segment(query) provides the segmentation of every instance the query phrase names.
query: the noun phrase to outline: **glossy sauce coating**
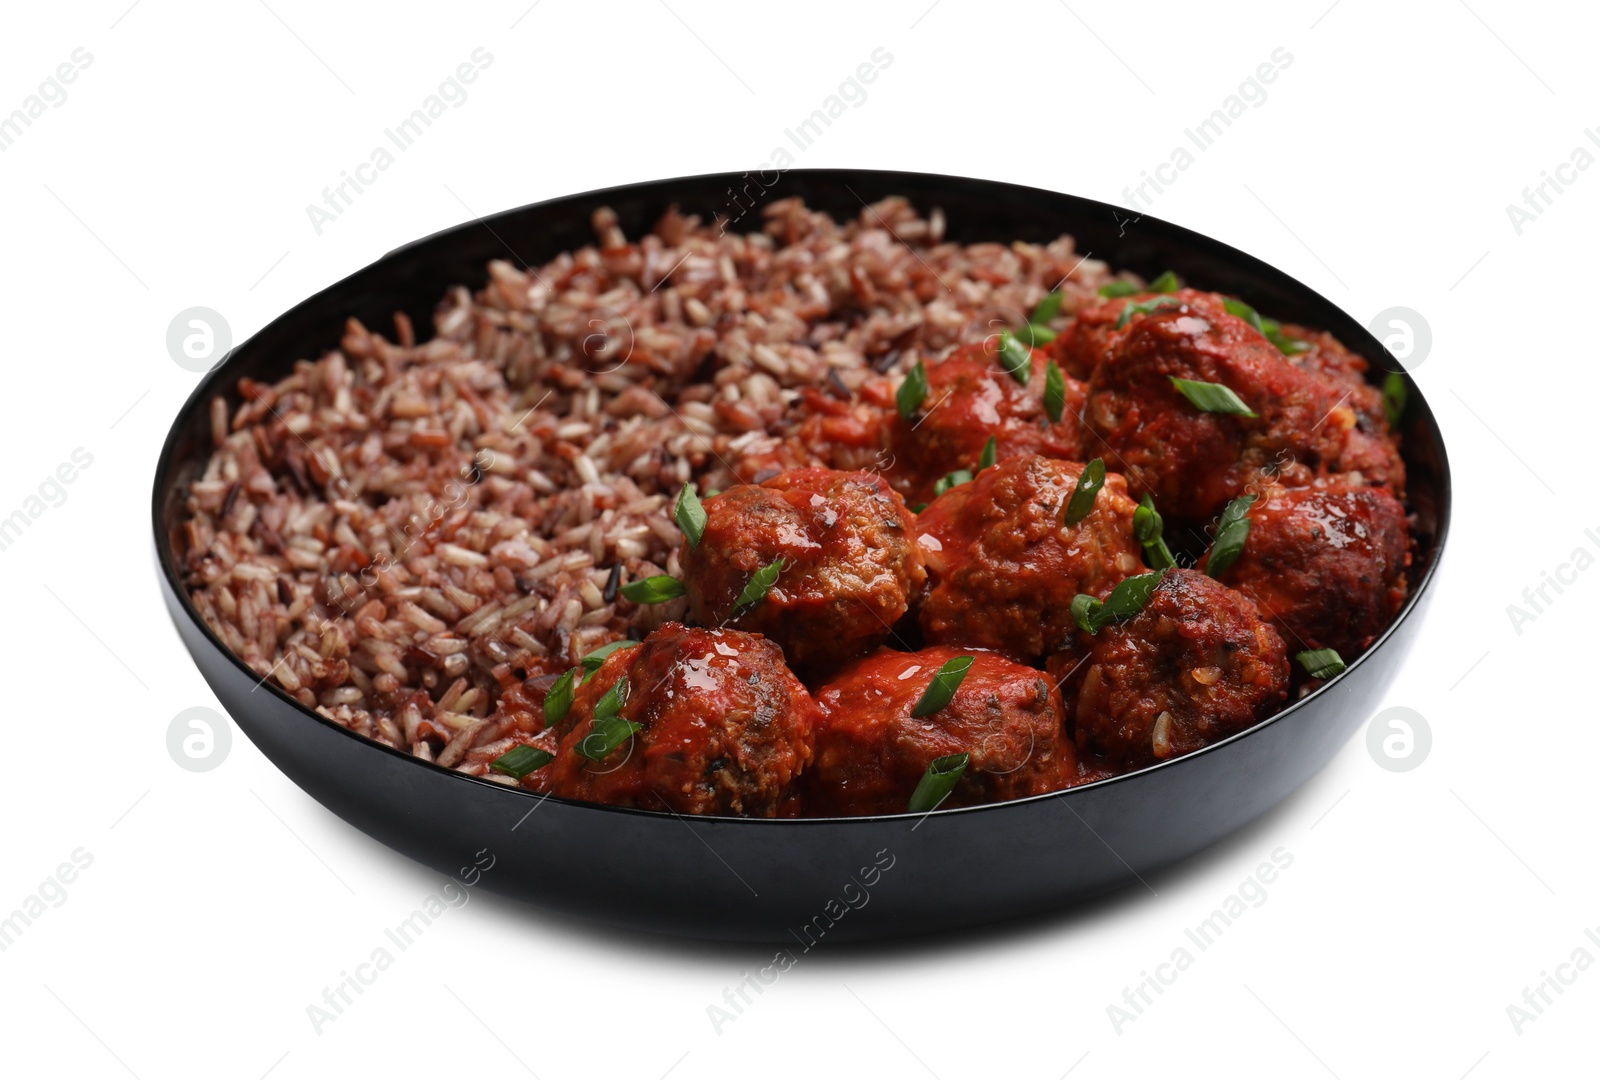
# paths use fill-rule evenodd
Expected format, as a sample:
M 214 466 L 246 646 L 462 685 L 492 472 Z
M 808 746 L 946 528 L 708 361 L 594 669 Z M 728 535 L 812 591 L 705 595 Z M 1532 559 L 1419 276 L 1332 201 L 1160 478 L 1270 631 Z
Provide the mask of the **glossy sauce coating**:
M 552 794 L 616 805 L 691 814 L 732 814 L 769 818 L 792 809 L 793 785 L 812 756 L 814 705 L 804 686 L 788 671 L 778 646 L 757 635 L 731 630 L 697 629 L 670 622 L 649 635 L 642 644 L 613 652 L 577 691 L 568 715 L 557 728 L 559 748 L 548 769 Z M 578 753 L 578 746 L 592 732 L 595 704 L 623 679 L 629 691 L 617 715 L 642 727 L 600 762 Z
M 863 654 L 885 640 L 925 580 L 924 557 L 912 538 L 913 519 L 900 497 L 878 473 L 806 468 L 791 470 L 761 484 L 736 487 L 704 501 L 708 521 L 698 547 L 685 543 L 679 551 L 689 598 L 689 620 L 704 625 L 727 625 L 764 634 L 781 646 L 791 666 L 802 671 L 822 669 Z M 784 567 L 765 598 L 742 614 L 736 612 L 738 598 L 756 571 L 782 558 Z
M 1029 383 L 1022 385 L 1000 364 L 995 337 L 959 348 L 942 360 L 925 364 L 929 389 L 919 409 L 907 420 L 894 413 L 889 420 L 889 447 L 893 461 L 888 471 L 894 484 L 913 505 L 932 501 L 934 484 L 949 473 L 962 469 L 977 472 L 987 439 L 995 438 L 997 462 L 1034 454 L 1076 461 L 1082 457 L 1083 445 L 1078 418 L 1086 388 L 1075 379 L 1064 378 L 1064 404 L 1060 421 L 1052 421 L 1044 405 L 1046 357 L 1040 350 L 1031 351 Z
M 1078 592 L 1103 597 L 1121 580 L 1142 570 L 1141 549 L 1133 534 L 1133 515 L 1138 506 L 1127 494 L 1123 477 L 1109 473 L 1087 516 L 1069 525 L 1063 515 L 1084 468 L 1083 464 L 1034 456 L 1001 463 L 941 495 L 917 518 L 917 536 L 928 566 L 930 589 L 920 608 L 919 620 L 927 641 L 995 649 L 1021 659 L 1035 659 L 1063 645 L 1077 632 L 1069 610 Z
M 1078 777 L 1074 749 L 1063 733 L 1061 698 L 1042 672 L 985 652 L 933 646 L 912 654 L 882 650 L 849 666 L 817 691 L 816 757 L 804 781 L 804 813 L 815 816 L 903 813 L 927 767 L 938 757 L 964 752 L 970 755 L 968 766 L 943 806 L 956 807 L 1039 794 L 1072 785 Z M 963 655 L 974 657 L 972 665 L 947 706 L 924 718 L 913 718 L 910 713 L 943 663 Z
M 1062 693 L 1080 752 L 1097 755 L 1116 768 L 1138 767 L 1190 752 L 1249 727 L 1277 710 L 1287 694 L 1288 665 L 1284 642 L 1246 597 L 1194 569 L 1168 570 L 1138 615 L 1090 634 L 1080 632 L 1072 647 L 1052 657 L 1046 669 L 1062 682 Z
M 1219 578 L 1251 599 L 1282 636 L 1291 652 L 1332 647 L 1348 662 L 1365 649 L 1390 622 L 1404 601 L 1409 550 L 1404 507 L 1385 489 L 1334 483 L 1322 486 L 1294 489 L 1270 488 L 1248 509 L 1249 530 L 1243 551 Z

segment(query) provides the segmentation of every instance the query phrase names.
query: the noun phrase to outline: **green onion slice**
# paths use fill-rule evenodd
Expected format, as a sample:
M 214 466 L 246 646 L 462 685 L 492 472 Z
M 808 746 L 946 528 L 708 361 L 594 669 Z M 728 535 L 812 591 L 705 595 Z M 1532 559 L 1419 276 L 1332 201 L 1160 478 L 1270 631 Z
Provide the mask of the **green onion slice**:
M 1057 333 L 1047 327 L 1031 322 L 1026 324 L 1016 332 L 1016 336 L 1022 343 L 1032 347 L 1040 347 L 1055 339 Z
M 947 705 L 966 676 L 974 660 L 973 656 L 962 656 L 951 659 L 942 665 L 912 709 L 911 717 L 922 718 L 937 712 Z
M 1043 325 L 1056 317 L 1059 312 L 1063 298 L 1063 294 L 1052 290 L 1040 300 L 1031 313 L 1028 321 L 1032 324 Z
M 549 689 L 543 702 L 543 712 L 546 726 L 553 726 L 563 720 L 567 714 L 573 701 L 576 677 L 580 668 L 573 668 L 565 672 Z
M 1281 324 L 1270 318 L 1262 317 L 1262 330 L 1266 337 L 1285 355 L 1292 355 L 1308 351 L 1312 348 L 1309 343 L 1289 336 L 1282 331 Z
M 626 639 L 612 642 L 596 649 L 581 658 L 579 663 L 585 671 L 590 672 L 597 670 L 608 656 L 620 649 L 635 646 L 641 643 L 631 640 Z
M 1330 679 L 1345 670 L 1346 666 L 1336 649 L 1322 649 L 1302 651 L 1296 654 L 1296 659 L 1311 678 L 1322 680 Z
M 908 811 L 912 813 L 927 813 L 937 808 L 950 794 L 967 766 L 970 754 L 963 752 L 937 758 L 931 763 L 918 783 L 908 804 Z
M 784 559 L 781 557 L 758 569 L 747 582 L 735 602 L 731 617 L 738 618 L 752 610 L 765 599 L 784 568 Z
M 1256 501 L 1257 495 L 1249 494 L 1232 500 L 1223 510 L 1214 541 L 1207 559 L 1206 573 L 1216 579 L 1235 562 L 1244 549 L 1249 530 L 1248 509 Z
M 1087 594 L 1078 594 L 1072 602 L 1071 613 L 1076 625 L 1086 633 L 1094 634 L 1108 625 L 1131 618 L 1142 610 L 1166 571 L 1158 570 L 1128 578 L 1117 585 L 1104 601 Z
M 1174 272 L 1169 270 L 1164 272 L 1149 284 L 1147 291 L 1155 293 L 1169 294 L 1177 291 L 1181 286 L 1180 280 Z
M 1082 520 L 1092 509 L 1099 490 L 1104 486 L 1106 471 L 1103 459 L 1095 458 L 1086 464 L 1077 481 L 1076 486 L 1068 501 L 1064 516 L 1065 524 L 1074 524 Z
M 639 604 L 659 604 L 685 595 L 687 590 L 683 582 L 669 575 L 656 575 L 628 583 L 620 588 L 620 594 L 629 601 Z
M 1224 308 L 1229 313 L 1244 320 L 1259 332 L 1265 335 L 1266 331 L 1262 318 L 1251 305 L 1235 298 L 1227 297 L 1224 301 Z
M 685 482 L 674 505 L 673 516 L 686 538 L 691 549 L 697 548 L 701 542 L 707 521 L 705 509 L 690 484 Z
M 1065 404 L 1065 381 L 1062 371 L 1052 358 L 1046 364 L 1043 401 L 1046 411 L 1052 422 L 1059 423 L 1063 416 Z
M 639 724 L 622 718 L 617 714 L 629 695 L 630 689 L 627 678 L 619 678 L 595 705 L 590 733 L 580 740 L 576 748 L 577 752 L 593 761 L 601 761 L 643 727 Z
M 1383 386 L 1383 395 L 1386 417 L 1391 428 L 1397 427 L 1404 415 L 1408 397 L 1408 389 L 1404 376 L 1397 372 L 1392 372 L 1386 376 Z
M 1181 305 L 1181 301 L 1171 296 L 1156 296 L 1147 300 L 1130 302 L 1124 306 L 1115 325 L 1116 330 L 1125 327 L 1134 314 L 1147 314 L 1160 308 Z
M 899 414 L 903 420 L 909 420 L 919 409 L 928 392 L 928 382 L 926 369 L 923 361 L 919 360 L 901 384 L 896 393 L 896 401 Z
M 1026 385 L 1031 375 L 1031 354 L 1029 348 L 1008 331 L 1001 331 L 999 336 L 998 353 L 1000 363 L 1011 376 L 1022 385 Z
M 1100 296 L 1107 299 L 1118 298 L 1136 294 L 1140 291 L 1138 286 L 1130 282 L 1120 280 L 1107 283 L 1097 290 Z
M 520 780 L 528 774 L 540 768 L 553 759 L 553 755 L 545 750 L 526 745 L 519 745 L 490 763 L 490 768 L 496 771 Z
M 978 472 L 990 467 L 996 463 L 997 447 L 996 436 L 990 436 L 985 445 L 979 459 Z
M 1204 412 L 1238 415 L 1253 418 L 1257 416 L 1232 389 L 1222 384 L 1169 377 L 1172 384 L 1194 406 Z
M 953 471 L 935 482 L 933 494 L 937 497 L 954 487 L 969 482 L 973 479 L 973 473 L 965 469 Z
M 1176 566 L 1175 560 L 1163 537 L 1164 521 L 1155 507 L 1151 496 L 1146 494 L 1134 512 L 1133 525 L 1136 538 L 1142 545 L 1147 563 L 1155 569 L 1166 569 Z

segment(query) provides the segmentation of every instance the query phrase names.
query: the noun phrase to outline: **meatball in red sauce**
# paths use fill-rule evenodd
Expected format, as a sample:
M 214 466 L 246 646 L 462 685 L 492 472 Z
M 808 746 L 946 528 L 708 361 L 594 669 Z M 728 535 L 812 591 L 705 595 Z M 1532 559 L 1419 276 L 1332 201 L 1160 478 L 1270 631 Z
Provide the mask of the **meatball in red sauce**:
M 929 765 L 937 758 L 962 752 L 970 755 L 966 769 L 942 807 L 957 807 L 1022 797 L 1065 788 L 1077 780 L 1076 755 L 1064 733 L 1060 695 L 1041 672 L 988 652 L 934 646 L 912 654 L 882 650 L 844 669 L 817 692 L 816 756 L 803 784 L 805 813 L 814 817 L 903 813 Z M 972 656 L 972 665 L 946 705 L 925 717 L 910 715 L 942 664 L 961 656 Z
M 736 487 L 704 501 L 707 522 L 698 546 L 685 541 L 679 554 L 688 594 L 690 621 L 706 625 L 729 625 L 763 634 L 780 645 L 795 670 L 814 672 L 858 656 L 883 643 L 926 579 L 921 549 L 913 542 L 913 518 L 898 495 L 878 473 L 807 468 L 788 471 L 760 484 Z M 765 596 L 742 606 L 738 601 L 757 571 L 781 560 L 782 568 Z
M 1124 335 L 1127 325 L 1140 316 L 1137 307 L 1127 322 L 1119 326 L 1125 309 L 1130 305 L 1146 305 L 1163 302 L 1163 297 L 1170 297 L 1170 302 L 1185 304 L 1193 310 L 1210 315 L 1226 314 L 1223 297 L 1218 294 L 1189 289 L 1181 289 L 1174 293 L 1138 293 L 1108 300 L 1085 309 L 1044 349 L 1047 355 L 1055 359 L 1064 372 L 1073 378 L 1086 381 L 1090 379 L 1104 358 Z
M 997 462 L 1034 454 L 1077 461 L 1084 454 L 1078 416 L 1084 400 L 1085 386 L 1066 376 L 1060 420 L 1052 420 L 1044 402 L 1047 359 L 1038 349 L 1031 352 L 1028 383 L 1023 385 L 1000 364 L 996 337 L 980 343 L 960 347 L 943 360 L 926 364 L 928 390 L 921 404 L 908 419 L 893 413 L 889 423 L 890 475 L 896 487 L 915 505 L 933 499 L 935 483 L 956 470 L 977 471 L 989 438 L 995 438 Z
M 1306 488 L 1269 487 L 1248 509 L 1249 528 L 1243 549 L 1235 561 L 1218 575 L 1220 580 L 1251 599 L 1263 615 L 1280 632 L 1291 652 L 1331 647 L 1347 662 L 1367 647 L 1396 615 L 1405 597 L 1409 546 L 1406 511 L 1387 489 L 1332 483 Z
M 1357 419 L 1344 394 L 1322 377 L 1291 364 L 1278 349 L 1242 318 L 1176 302 L 1135 318 L 1100 364 L 1090 384 L 1084 414 L 1085 426 L 1106 443 L 1108 464 L 1127 473 L 1131 493 L 1152 495 L 1160 511 L 1181 521 L 1202 522 L 1214 516 L 1253 481 L 1282 474 L 1304 482 L 1317 475 L 1346 471 L 1342 459 Z M 1203 410 L 1181 393 L 1173 379 L 1216 384 L 1231 390 L 1254 415 Z M 1389 479 L 1382 452 L 1361 462 L 1364 481 L 1385 484 Z
M 1138 614 L 1091 634 L 1080 632 L 1072 647 L 1053 656 L 1046 667 L 1053 679 L 1062 680 L 1063 699 L 1080 753 L 1098 755 L 1114 766 L 1139 767 L 1191 752 L 1248 727 L 1276 711 L 1286 695 L 1289 675 L 1284 642 L 1246 597 L 1196 570 L 1167 570 Z
M 814 704 L 806 689 L 788 669 L 778 647 L 762 637 L 733 630 L 700 629 L 669 623 L 654 631 L 642 644 L 613 652 L 576 692 L 570 711 L 556 729 L 561 744 L 550 767 L 551 794 L 619 806 L 684 813 L 773 817 L 792 808 L 795 782 L 812 756 Z M 608 752 L 594 742 L 596 709 L 604 701 L 609 714 L 640 727 Z
M 930 588 L 918 614 L 927 641 L 994 649 L 1026 661 L 1059 648 L 1077 632 L 1069 610 L 1079 592 L 1104 597 L 1119 581 L 1141 570 L 1141 549 L 1132 529 L 1137 504 L 1128 496 L 1122 476 L 1108 473 L 1087 514 L 1073 524 L 1065 522 L 1065 513 L 1085 465 L 1035 456 L 1008 461 L 981 471 L 975 479 L 947 490 L 917 517 L 917 537 L 929 570 Z

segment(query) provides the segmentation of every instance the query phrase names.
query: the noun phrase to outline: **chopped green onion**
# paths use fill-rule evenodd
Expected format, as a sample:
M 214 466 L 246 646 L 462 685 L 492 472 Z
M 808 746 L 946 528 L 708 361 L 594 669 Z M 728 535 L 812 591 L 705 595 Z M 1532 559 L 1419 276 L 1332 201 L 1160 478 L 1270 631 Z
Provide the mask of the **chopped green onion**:
M 1266 335 L 1266 329 L 1262 319 L 1252 306 L 1240 300 L 1229 297 L 1224 297 L 1224 308 L 1228 313 L 1244 320 L 1260 333 Z
M 1055 339 L 1056 333 L 1047 327 L 1031 322 L 1025 324 L 1016 334 L 1019 340 L 1030 347 L 1040 347 Z
M 933 811 L 949 796 L 968 764 L 969 754 L 963 752 L 937 758 L 931 763 L 918 783 L 908 804 L 908 813 L 927 813 Z
M 1059 423 L 1063 416 L 1065 404 L 1065 382 L 1063 374 L 1055 361 L 1051 359 L 1046 364 L 1043 404 L 1053 423 Z
M 1044 296 L 1035 307 L 1029 317 L 1028 321 L 1033 324 L 1043 325 L 1056 317 L 1059 312 L 1063 298 L 1063 293 L 1052 291 Z
M 1031 351 L 1009 331 L 1001 331 L 999 336 L 998 351 L 1000 362 L 1007 372 L 1022 385 L 1027 385 L 1031 374 Z
M 543 711 L 546 727 L 553 726 L 563 720 L 567 714 L 572 703 L 575 689 L 574 685 L 576 676 L 580 668 L 572 668 L 565 672 L 549 689 L 543 702 Z
M 1296 654 L 1296 659 L 1311 678 L 1322 680 L 1330 679 L 1345 670 L 1346 666 L 1336 649 L 1322 649 L 1302 651 Z
M 635 646 L 641 643 L 632 640 L 624 639 L 600 647 L 587 654 L 580 659 L 580 664 L 587 672 L 592 672 L 598 669 L 606 658 L 619 649 Z
M 909 420 L 920 407 L 928 392 L 927 372 L 923 361 L 919 360 L 901 384 L 896 393 L 896 401 L 899 414 L 903 420 Z
M 1155 507 L 1151 496 L 1146 494 L 1134 513 L 1133 524 L 1135 535 L 1142 545 L 1147 563 L 1155 569 L 1164 569 L 1176 566 L 1175 560 L 1163 537 L 1164 521 Z
M 1142 610 L 1166 571 L 1158 570 L 1128 578 L 1117 585 L 1104 601 L 1087 594 L 1077 594 L 1071 605 L 1071 614 L 1076 625 L 1086 633 L 1094 634 L 1108 625 L 1131 618 Z
M 1140 291 L 1138 286 L 1130 282 L 1118 280 L 1110 282 L 1100 287 L 1097 291 L 1100 296 L 1107 299 L 1118 298 L 1136 294 Z
M 1068 501 L 1063 520 L 1067 524 L 1074 524 L 1082 520 L 1092 509 L 1099 490 L 1104 486 L 1106 471 L 1103 459 L 1095 458 L 1086 464 L 1079 476 L 1074 490 Z
M 911 711 L 911 717 L 922 718 L 937 712 L 947 705 L 967 674 L 974 660 L 973 656 L 960 656 L 950 660 L 941 666 Z
M 924 502 L 911 505 L 909 508 L 913 514 L 919 514 L 927 508 L 928 504 Z
M 973 479 L 973 475 L 969 470 L 954 470 L 934 483 L 934 496 L 938 497 L 953 487 L 969 482 Z
M 1404 415 L 1408 397 L 1408 389 L 1404 375 L 1397 372 L 1391 372 L 1386 376 L 1383 388 L 1383 395 L 1386 417 L 1391 428 L 1397 427 Z
M 526 745 L 519 745 L 491 762 L 489 768 L 520 780 L 528 774 L 542 767 L 553 759 L 553 755 L 545 750 Z
M 1147 314 L 1160 308 L 1181 305 L 1181 301 L 1171 296 L 1156 296 L 1147 300 L 1130 302 L 1124 306 L 1115 325 L 1116 330 L 1125 327 L 1134 314 Z
M 1249 531 L 1248 509 L 1256 501 L 1257 495 L 1249 494 L 1233 500 L 1223 509 L 1214 541 L 1207 559 L 1206 573 L 1213 578 L 1217 578 L 1231 566 L 1243 551 Z
M 1199 410 L 1206 412 L 1236 415 L 1254 418 L 1258 415 L 1244 403 L 1233 390 L 1222 384 L 1169 377 L 1173 386 Z
M 601 761 L 642 728 L 640 724 L 621 718 L 618 714 L 622 705 L 628 698 L 630 688 L 626 678 L 619 678 L 595 705 L 590 732 L 576 746 L 577 753 L 594 761 Z
M 1266 337 L 1285 355 L 1292 355 L 1308 351 L 1312 348 L 1309 343 L 1289 336 L 1283 332 L 1280 323 L 1270 318 L 1261 317 L 1262 330 Z
M 707 515 L 699 498 L 689 484 L 685 482 L 676 501 L 673 512 L 674 518 L 685 536 L 692 550 L 699 547 L 707 522 Z
M 985 445 L 979 459 L 978 472 L 990 467 L 996 463 L 997 449 L 996 436 L 990 436 Z
M 1181 282 L 1175 273 L 1169 270 L 1164 272 L 1149 284 L 1147 291 L 1155 293 L 1169 294 L 1177 291 L 1181 286 Z
M 685 595 L 687 590 L 683 582 L 669 575 L 656 575 L 628 583 L 620 588 L 620 593 L 625 599 L 638 604 L 659 604 Z
M 735 602 L 731 617 L 738 618 L 752 610 L 764 600 L 784 568 L 784 559 L 781 557 L 759 568 L 746 583 Z

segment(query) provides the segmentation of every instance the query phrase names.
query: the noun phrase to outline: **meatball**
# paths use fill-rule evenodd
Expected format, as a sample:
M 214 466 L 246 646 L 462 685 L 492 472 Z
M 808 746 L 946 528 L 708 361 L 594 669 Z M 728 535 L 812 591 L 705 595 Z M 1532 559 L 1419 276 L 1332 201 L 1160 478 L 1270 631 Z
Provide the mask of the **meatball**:
M 1126 472 L 1133 495 L 1151 494 L 1162 513 L 1192 524 L 1210 519 L 1253 481 L 1282 474 L 1303 483 L 1315 476 L 1344 470 L 1341 460 L 1357 415 L 1329 381 L 1290 363 L 1279 350 L 1243 319 L 1178 302 L 1135 318 L 1101 362 L 1090 383 L 1083 417 L 1087 428 L 1105 442 L 1112 465 Z M 1233 391 L 1255 415 L 1203 411 L 1176 389 L 1173 378 L 1221 385 Z M 1386 483 L 1387 475 L 1367 475 L 1371 482 Z
M 1019 383 L 1000 363 L 996 338 L 958 348 L 942 361 L 926 365 L 928 389 L 921 405 L 909 419 L 891 415 L 888 446 L 894 460 L 889 472 L 897 489 L 915 504 L 931 501 L 937 481 L 956 470 L 977 471 L 988 439 L 995 438 L 997 462 L 1034 454 L 1077 461 L 1083 455 L 1079 416 L 1086 388 L 1075 379 L 1064 377 L 1063 406 L 1059 421 L 1052 421 L 1044 403 L 1047 359 L 1039 350 L 1032 351 L 1028 384 Z
M 1089 380 L 1105 356 L 1126 331 L 1117 325 L 1129 304 L 1149 304 L 1165 295 L 1207 315 L 1225 315 L 1224 298 L 1218 294 L 1183 288 L 1173 294 L 1143 293 L 1111 299 L 1083 310 L 1064 331 L 1045 347 L 1045 352 L 1054 359 L 1066 374 L 1080 380 Z M 1140 316 L 1135 314 L 1130 317 L 1129 323 Z
M 795 670 L 814 672 L 863 654 L 884 641 L 927 577 L 921 552 L 912 540 L 913 519 L 900 497 L 878 473 L 806 468 L 787 471 L 761 484 L 736 487 L 705 501 L 706 525 L 698 546 L 685 542 L 680 552 L 691 621 L 760 632 L 779 644 Z M 780 560 L 783 567 L 765 597 L 740 609 L 739 598 L 757 571 Z
M 1284 642 L 1245 596 L 1193 569 L 1166 570 L 1140 613 L 1091 634 L 1081 632 L 1072 647 L 1052 657 L 1046 668 L 1059 681 L 1079 752 L 1093 752 L 1120 766 L 1136 767 L 1187 753 L 1249 727 L 1273 712 L 1285 697 L 1289 674 Z
M 1069 786 L 1077 779 L 1076 753 L 1064 734 L 1060 696 L 1040 672 L 988 652 L 933 646 L 911 654 L 882 649 L 843 670 L 817 692 L 816 757 L 803 782 L 805 814 L 822 816 L 903 813 L 928 766 L 938 757 L 965 752 L 971 756 L 965 770 L 943 807 L 965 806 L 1049 792 Z M 948 704 L 921 719 L 910 715 L 942 665 L 959 656 L 972 656 L 973 662 Z
M 888 447 L 890 418 L 895 414 L 895 387 L 886 377 L 869 373 L 852 393 L 847 387 L 844 377 L 831 378 L 828 391 L 804 386 L 784 423 L 772 434 L 739 439 L 740 449 L 730 465 L 729 482 L 761 482 L 785 470 L 804 467 L 825 467 L 849 471 L 887 468 L 892 460 Z
M 670 622 L 650 634 L 642 644 L 613 652 L 577 691 L 568 713 L 556 729 L 561 742 L 551 769 L 549 790 L 556 795 L 621 806 L 686 813 L 774 817 L 792 801 L 796 779 L 811 759 L 815 706 L 808 692 L 786 666 L 778 646 L 757 635 L 731 630 L 692 628 Z M 609 696 L 616 717 L 640 726 L 598 762 L 578 750 L 594 732 L 596 707 Z
M 1026 661 L 1059 648 L 1077 633 L 1069 609 L 1078 592 L 1103 597 L 1121 580 L 1143 569 L 1132 523 L 1137 505 L 1127 494 L 1122 476 L 1108 474 L 1087 515 L 1075 523 L 1065 524 L 1065 512 L 1085 465 L 1036 456 L 1007 461 L 979 473 L 973 481 L 950 488 L 917 518 L 918 541 L 927 562 L 931 588 L 919 609 L 919 620 L 927 641 L 994 649 Z
M 1239 558 L 1219 574 L 1219 579 L 1251 599 L 1294 651 L 1332 647 L 1347 661 L 1366 648 L 1396 615 L 1405 597 L 1409 546 L 1405 509 L 1386 489 L 1334 483 L 1299 489 L 1270 488 L 1248 509 L 1249 531 Z

